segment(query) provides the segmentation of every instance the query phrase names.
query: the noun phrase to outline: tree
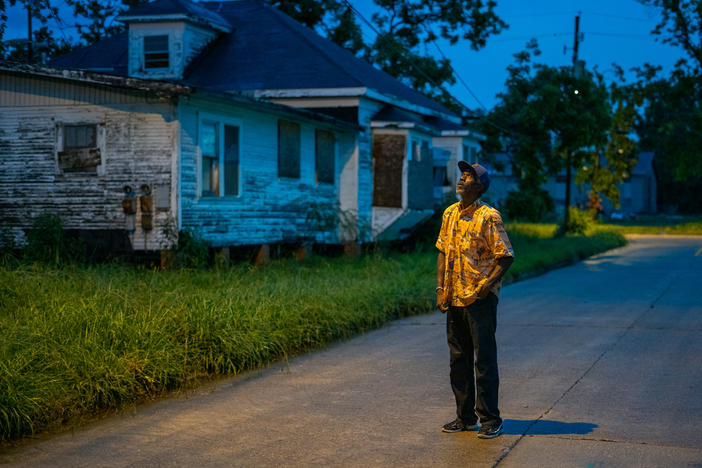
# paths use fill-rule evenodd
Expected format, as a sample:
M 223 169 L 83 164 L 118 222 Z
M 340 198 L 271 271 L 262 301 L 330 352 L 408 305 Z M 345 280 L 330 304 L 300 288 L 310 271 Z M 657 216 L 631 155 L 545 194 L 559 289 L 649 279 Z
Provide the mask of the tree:
M 334 42 L 359 55 L 416 90 L 443 103 L 454 110 L 462 110 L 462 106 L 455 101 L 444 88 L 455 83 L 452 67 L 446 58 L 437 59 L 427 51 L 427 47 L 440 37 L 453 44 L 465 39 L 475 51 L 486 45 L 487 38 L 507 28 L 506 23 L 495 14 L 496 1 L 489 0 L 373 0 L 380 11 L 373 14 L 369 24 L 377 35 L 372 43 L 363 43 L 356 10 L 349 3 L 330 0 L 304 0 L 300 2 L 288 0 L 276 0 L 272 4 L 308 27 L 316 28 Z
M 72 8 L 73 12 L 70 24 L 64 20 L 52 0 L 9 0 L 8 4 L 12 6 L 19 4 L 23 5 L 34 22 L 41 27 L 32 30 L 33 46 L 31 56 L 28 56 L 27 40 L 3 41 L 4 37 L 6 16 L 6 4 L 4 0 L 0 0 L 0 55 L 0 59 L 16 61 L 35 61 L 39 59 L 49 59 L 63 54 L 76 46 L 90 44 L 123 31 L 125 27 L 122 23 L 115 21 L 116 16 L 134 6 L 148 0 L 66 0 L 66 4 Z M 64 30 L 77 29 L 78 37 L 72 37 Z M 49 28 L 48 21 L 53 19 L 58 26 L 58 30 Z
M 52 33 L 48 26 L 49 19 L 59 19 L 58 9 L 50 4 L 49 0 L 9 0 L 6 5 L 5 0 L 0 0 L 0 59 L 15 61 L 32 62 L 44 58 L 49 58 L 70 51 L 71 44 L 67 36 L 61 35 L 57 37 Z M 8 3 L 11 7 L 20 4 L 32 18 L 33 25 L 31 33 L 32 40 L 31 47 L 26 39 L 3 41 L 7 22 L 6 7 Z
M 505 92 L 498 95 L 500 101 L 480 126 L 487 137 L 485 148 L 488 152 L 506 151 L 511 157 L 513 173 L 519 176 L 519 191 L 529 197 L 539 196 L 541 186 L 549 176 L 566 170 L 566 191 L 564 229 L 568 224 L 567 216 L 571 202 L 569 188 L 573 170 L 581 170 L 599 159 L 600 149 L 608 146 L 615 136 L 610 130 L 612 122 L 610 96 L 601 76 L 588 71 L 575 75 L 571 67 L 553 67 L 532 63 L 532 57 L 539 55 L 538 45 L 532 39 L 526 50 L 515 55 L 516 63 L 510 67 Z M 624 175 L 619 172 L 615 172 L 615 179 Z
M 655 151 L 659 193 L 659 203 L 666 208 L 699 214 L 701 210 L 697 195 L 702 189 L 702 8 L 700 1 L 638 0 L 644 4 L 660 9 L 662 19 L 652 32 L 664 43 L 682 49 L 687 56 L 679 61 L 669 77 L 660 77 L 660 68 L 647 64 L 637 69 L 639 79 L 630 89 L 631 94 L 642 101 L 642 110 L 637 117 L 635 127 L 641 141 L 641 146 Z
M 576 180 L 579 185 L 591 184 L 589 207 L 595 216 L 602 210 L 600 194 L 605 195 L 618 209 L 620 196 L 619 183 L 629 177 L 637 161 L 637 144 L 631 137 L 635 115 L 635 103 L 618 90 L 614 83 L 611 87 L 612 106 L 615 110 L 611 120 L 611 125 L 607 132 L 607 136 L 604 146 L 597 146 L 591 155 L 586 159 L 576 175 Z

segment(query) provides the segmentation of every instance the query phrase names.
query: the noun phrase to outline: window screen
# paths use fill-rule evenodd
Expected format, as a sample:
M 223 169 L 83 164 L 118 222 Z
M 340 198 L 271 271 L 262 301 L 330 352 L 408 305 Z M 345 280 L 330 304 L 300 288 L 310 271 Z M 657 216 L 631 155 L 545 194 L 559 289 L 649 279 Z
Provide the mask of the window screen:
M 279 134 L 278 171 L 279 177 L 300 178 L 300 127 L 297 123 L 280 120 L 279 123 Z
M 317 130 L 316 133 L 315 143 L 316 155 L 316 183 L 334 183 L 335 174 L 334 151 L 334 137 L 333 133 L 325 131 Z
M 160 68 L 169 68 L 169 58 L 168 35 L 159 35 L 157 36 L 148 36 L 144 37 L 144 58 L 145 68 L 149 69 Z

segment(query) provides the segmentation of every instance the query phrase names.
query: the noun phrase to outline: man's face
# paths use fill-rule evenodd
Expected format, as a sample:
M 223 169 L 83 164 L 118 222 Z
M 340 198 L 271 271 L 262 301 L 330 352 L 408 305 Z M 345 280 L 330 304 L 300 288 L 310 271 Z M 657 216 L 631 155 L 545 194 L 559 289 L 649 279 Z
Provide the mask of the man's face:
M 482 185 L 479 181 L 475 179 L 473 175 L 470 171 L 465 171 L 467 172 L 463 172 L 460 178 L 457 183 L 456 190 L 457 194 L 464 198 L 477 198 L 480 196 L 482 189 Z

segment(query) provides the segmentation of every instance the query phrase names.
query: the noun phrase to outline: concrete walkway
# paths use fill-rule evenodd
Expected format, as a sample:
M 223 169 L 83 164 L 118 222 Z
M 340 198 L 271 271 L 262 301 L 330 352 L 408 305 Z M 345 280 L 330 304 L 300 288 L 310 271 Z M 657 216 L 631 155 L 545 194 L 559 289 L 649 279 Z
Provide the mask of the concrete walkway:
M 453 418 L 455 409 L 448 381 L 448 354 L 443 316 L 438 313 L 397 321 L 384 328 L 259 372 L 215 383 L 186 396 L 175 397 L 113 417 L 72 432 L 44 438 L 0 453 L 0 463 L 9 466 L 83 467 L 220 466 L 345 466 L 356 467 L 401 466 L 432 467 L 502 466 L 507 467 L 576 466 L 702 466 L 702 237 L 633 237 L 629 246 L 505 288 L 498 309 L 498 342 L 501 371 L 501 408 L 505 423 L 505 435 L 493 440 L 479 440 L 474 433 L 443 434 L 439 427 Z

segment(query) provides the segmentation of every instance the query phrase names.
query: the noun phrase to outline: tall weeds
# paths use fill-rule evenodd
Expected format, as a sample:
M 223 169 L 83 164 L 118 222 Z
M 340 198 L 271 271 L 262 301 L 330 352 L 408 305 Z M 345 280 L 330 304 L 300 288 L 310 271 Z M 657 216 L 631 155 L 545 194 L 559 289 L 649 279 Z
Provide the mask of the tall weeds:
M 0 266 L 0 440 L 7 441 L 101 409 L 114 408 L 166 391 L 187 386 L 201 377 L 232 374 L 261 366 L 380 326 L 396 318 L 433 310 L 436 253 L 428 252 L 385 257 L 373 256 L 359 260 L 342 258 L 332 260 L 315 258 L 299 263 L 293 260 L 277 261 L 262 269 L 242 265 L 220 270 L 184 270 L 161 272 L 113 265 L 52 267 L 45 264 Z M 622 236 L 613 233 L 554 239 L 515 232 L 511 234 L 517 256 L 507 281 L 622 244 Z

